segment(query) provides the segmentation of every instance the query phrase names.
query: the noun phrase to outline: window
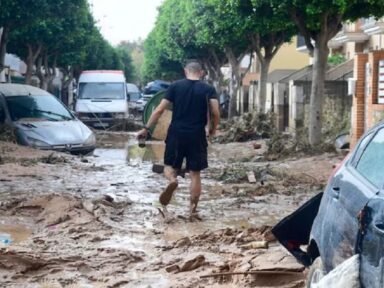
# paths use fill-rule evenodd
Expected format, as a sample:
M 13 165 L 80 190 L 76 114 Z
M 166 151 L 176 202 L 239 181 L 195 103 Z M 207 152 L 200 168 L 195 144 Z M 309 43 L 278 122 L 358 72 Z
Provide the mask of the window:
M 100 100 L 105 99 L 110 100 L 125 99 L 126 97 L 125 93 L 126 93 L 124 88 L 125 84 L 123 83 L 79 83 L 79 99 L 89 99 Z
M 352 159 L 351 163 L 353 166 L 357 166 L 356 165 L 360 159 L 361 156 L 364 151 L 365 148 L 367 144 L 368 144 L 374 133 L 372 132 L 367 135 L 361 140 L 359 145 L 358 148 L 356 148 L 353 159 Z
M 377 187 L 381 188 L 383 186 L 384 182 L 384 129 L 380 129 L 366 148 L 361 157 L 357 165 L 356 169 L 369 181 Z
M 141 98 L 141 93 L 137 92 L 131 92 L 127 94 L 129 95 L 129 101 L 134 102 L 135 102 Z
M 38 120 L 36 119 L 44 120 L 57 121 L 72 120 L 73 116 L 69 112 L 54 96 L 46 95 L 42 96 L 12 96 L 5 98 L 8 105 L 10 114 L 12 121 L 17 121 L 21 119 Z

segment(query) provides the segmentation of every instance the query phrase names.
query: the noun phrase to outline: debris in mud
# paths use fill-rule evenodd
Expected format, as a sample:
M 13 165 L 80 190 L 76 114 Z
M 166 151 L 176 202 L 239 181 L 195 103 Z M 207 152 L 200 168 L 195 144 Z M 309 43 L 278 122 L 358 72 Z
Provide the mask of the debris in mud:
M 182 238 L 176 241 L 174 245 L 174 248 L 178 248 L 188 246 L 192 244 L 192 243 L 189 237 L 186 237 Z
M 271 133 L 274 129 L 273 116 L 272 114 L 250 113 L 246 113 L 239 117 L 235 117 L 223 125 L 222 129 L 225 131 L 223 135 L 217 137 L 217 141 L 220 143 L 238 142 L 242 142 L 264 138 L 269 138 Z
M 255 176 L 255 175 L 253 171 L 249 171 L 247 174 L 247 176 L 249 183 L 255 183 L 257 182 Z
M 40 162 L 47 164 L 67 163 L 68 163 L 68 159 L 65 157 L 57 154 L 53 152 L 47 156 L 39 158 Z
M 268 249 L 269 247 L 269 245 L 267 241 L 252 241 L 252 242 L 239 246 L 243 249 Z
M 9 219 L 18 215 L 16 219 L 25 218 L 30 220 L 32 224 L 32 235 L 22 243 L 9 246 L 5 249 L 0 249 L 0 283 L 14 283 L 27 277 L 29 283 L 36 283 L 49 278 L 65 280 L 66 284 L 74 284 L 73 279 L 81 276 L 93 282 L 105 282 L 105 287 L 112 287 L 116 281 L 130 281 L 126 278 L 120 279 L 119 272 L 112 277 L 110 267 L 116 271 L 125 271 L 131 263 L 141 262 L 144 256 L 143 252 L 135 252 L 99 246 L 92 243 L 99 243 L 105 240 L 109 240 L 112 234 L 110 222 L 129 204 L 125 202 L 118 202 L 109 196 L 105 196 L 89 200 L 94 205 L 98 205 L 99 215 L 92 215 L 85 210 L 83 198 L 70 195 L 52 195 L 37 196 L 30 199 L 26 198 L 15 199 L 1 203 L 0 215 Z M 2 275 L 8 275 L 5 279 Z
M 16 142 L 16 138 L 14 132 L 9 126 L 0 124 L 0 141 L 13 142 L 13 143 Z
M 254 142 L 252 145 L 255 150 L 261 149 L 262 147 L 262 145 L 260 143 Z
M 274 130 L 267 142 L 267 150 L 264 156 L 268 160 L 274 161 L 275 160 L 285 158 L 289 156 L 298 155 L 316 155 L 324 153 L 335 153 L 336 150 L 332 142 L 326 140 L 318 145 L 314 146 L 310 145 L 308 141 L 308 136 L 306 131 L 301 131 L 297 131 L 295 135 L 283 133 Z
M 116 217 L 122 215 L 125 207 L 132 204 L 131 200 L 127 200 L 119 202 L 115 202 L 111 196 L 107 195 L 102 196 L 97 198 L 91 199 L 86 199 L 82 201 L 82 206 L 86 211 L 95 216 L 96 220 L 101 220 L 100 218 L 107 214 L 111 220 L 118 222 L 122 220 Z
M 264 165 L 249 163 L 238 163 L 236 164 L 228 165 L 221 169 L 209 170 L 210 176 L 215 179 L 221 181 L 225 184 L 232 184 L 226 186 L 225 193 L 235 194 L 239 196 L 262 196 L 272 194 L 279 194 L 290 195 L 296 192 L 304 191 L 321 190 L 324 184 L 323 181 L 314 177 L 307 173 L 298 173 L 287 168 L 279 163 Z
M 165 268 L 167 272 L 172 273 L 177 273 L 195 270 L 196 269 L 206 264 L 205 257 L 202 255 L 200 255 L 196 257 L 185 262 L 181 264 L 176 264 L 169 266 Z
M 246 230 L 232 229 L 228 228 L 219 230 L 215 232 L 208 231 L 202 234 L 180 239 L 173 244 L 173 248 L 180 248 L 188 246 L 203 246 L 209 244 L 220 245 L 220 243 L 229 244 L 235 243 L 239 247 L 245 244 L 256 241 L 260 241 L 271 242 L 275 241 L 275 238 L 271 232 L 271 226 L 263 226 L 258 228 L 250 228 Z

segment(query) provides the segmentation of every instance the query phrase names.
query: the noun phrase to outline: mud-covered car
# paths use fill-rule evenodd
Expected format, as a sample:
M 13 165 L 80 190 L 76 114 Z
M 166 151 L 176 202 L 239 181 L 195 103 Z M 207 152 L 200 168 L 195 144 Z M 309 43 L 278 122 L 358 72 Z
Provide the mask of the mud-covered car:
M 274 227 L 273 232 L 280 242 L 303 264 L 311 267 L 308 274 L 307 287 L 312 287 L 313 283 L 318 283 L 323 276 L 347 259 L 356 254 L 360 254 L 360 281 L 362 286 L 368 288 L 384 288 L 384 145 L 384 121 L 364 135 L 354 149 L 334 171 L 331 176 L 324 192 L 319 194 L 306 203 L 295 212 L 284 219 Z M 306 245 L 306 249 L 301 248 Z
M 94 150 L 96 142 L 94 133 L 84 124 L 79 120 L 53 95 L 41 89 L 32 86 L 20 84 L 0 84 L 0 126 L 12 132 L 19 144 L 45 150 L 53 150 L 69 152 L 75 154 L 88 154 Z

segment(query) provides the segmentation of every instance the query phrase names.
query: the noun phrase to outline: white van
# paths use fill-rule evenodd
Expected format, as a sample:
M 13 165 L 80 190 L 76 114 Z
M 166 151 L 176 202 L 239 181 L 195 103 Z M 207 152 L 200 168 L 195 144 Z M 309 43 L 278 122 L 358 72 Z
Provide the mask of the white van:
M 75 111 L 79 119 L 85 123 L 97 128 L 107 128 L 119 123 L 125 123 L 128 119 L 128 112 L 127 91 L 126 80 L 123 71 L 117 70 L 91 70 L 87 71 L 83 71 L 79 77 L 76 102 L 75 107 Z

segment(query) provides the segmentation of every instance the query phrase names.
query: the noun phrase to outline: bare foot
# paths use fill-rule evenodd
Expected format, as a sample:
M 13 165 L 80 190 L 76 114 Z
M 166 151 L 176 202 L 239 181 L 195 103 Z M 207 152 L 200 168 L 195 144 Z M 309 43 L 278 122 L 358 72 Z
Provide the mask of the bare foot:
M 189 217 L 189 221 L 192 222 L 197 221 L 195 220 L 199 221 L 202 221 L 202 219 L 198 214 L 197 212 L 191 212 Z

